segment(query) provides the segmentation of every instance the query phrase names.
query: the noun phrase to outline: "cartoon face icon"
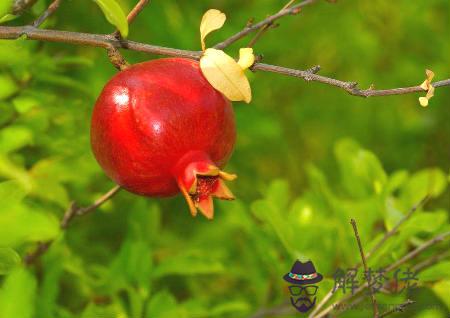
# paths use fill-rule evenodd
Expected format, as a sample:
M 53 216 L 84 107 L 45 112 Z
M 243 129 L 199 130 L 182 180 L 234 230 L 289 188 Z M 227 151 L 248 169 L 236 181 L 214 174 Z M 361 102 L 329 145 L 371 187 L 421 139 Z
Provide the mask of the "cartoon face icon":
M 323 276 L 319 273 L 317 273 L 313 263 L 310 261 L 303 263 L 297 260 L 292 267 L 289 273 L 288 273 L 282 278 L 289 283 L 290 300 L 293 307 L 298 311 L 304 313 L 310 310 L 316 304 L 316 294 L 319 287 L 315 285 L 323 279 Z
M 300 312 L 304 313 L 308 311 L 315 305 L 316 301 L 316 297 L 315 297 L 318 287 L 319 286 L 311 285 L 300 286 L 296 285 L 290 285 L 289 289 L 291 297 L 290 298 L 291 304 Z

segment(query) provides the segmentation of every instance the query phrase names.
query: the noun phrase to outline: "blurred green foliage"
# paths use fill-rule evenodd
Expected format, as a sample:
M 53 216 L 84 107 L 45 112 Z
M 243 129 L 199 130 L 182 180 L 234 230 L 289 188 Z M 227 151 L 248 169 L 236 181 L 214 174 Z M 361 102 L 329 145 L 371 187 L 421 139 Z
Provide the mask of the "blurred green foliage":
M 226 169 L 240 175 L 232 187 L 239 200 L 218 203 L 214 222 L 200 218 L 192 219 L 182 197 L 160 200 L 138 197 L 123 191 L 93 214 L 77 220 L 62 234 L 57 223 L 71 200 L 87 205 L 112 186 L 92 157 L 89 142 L 89 125 L 92 106 L 103 85 L 116 72 L 101 49 L 53 43 L 38 43 L 21 39 L 14 41 L 0 40 L 0 303 L 0 318 L 97 318 L 246 317 L 260 309 L 283 303 L 288 299 L 282 278 L 296 259 L 311 259 L 325 278 L 319 290 L 319 301 L 333 284 L 333 271 L 355 265 L 360 258 L 348 219 L 356 218 L 364 246 L 369 249 L 428 193 L 432 200 L 403 225 L 400 232 L 369 260 L 372 268 L 384 267 L 433 236 L 449 230 L 450 90 L 438 88 L 427 109 L 418 106 L 418 94 L 362 99 L 321 84 L 260 72 L 250 75 L 254 98 L 251 104 L 234 103 L 239 133 L 235 153 Z M 443 0 L 415 1 L 338 1 L 336 5 L 323 1 L 305 8 L 298 16 L 284 18 L 279 28 L 268 31 L 254 49 L 264 55 L 265 62 L 304 69 L 320 63 L 323 74 L 346 80 L 358 80 L 361 86 L 383 88 L 421 84 L 426 67 L 434 71 L 438 80 L 449 76 L 450 43 L 446 37 L 450 32 L 450 2 Z M 200 46 L 198 27 L 203 12 L 212 7 L 224 11 L 229 16 L 224 28 L 207 38 L 210 45 L 240 30 L 251 16 L 260 19 L 280 9 L 280 2 L 271 0 L 253 1 L 152 1 L 131 27 L 129 39 L 171 47 L 198 50 Z M 379 296 L 379 303 L 396 304 L 407 298 L 417 300 L 404 317 L 447 317 L 449 308 L 450 262 L 445 260 L 420 273 L 419 288 L 406 294 Z M 58 11 L 43 27 L 82 32 L 108 33 L 114 30 L 93 1 L 64 1 Z M 36 266 L 24 267 L 20 259 L 40 241 L 57 240 Z M 41 0 L 8 25 L 26 25 L 45 9 L 50 1 Z M 407 266 L 448 250 L 448 241 L 424 252 Z M 123 53 L 133 63 L 156 57 L 134 52 Z M 226 50 L 233 56 L 250 39 L 244 39 Z M 127 13 L 135 2 L 124 0 L 119 3 Z M 362 313 L 349 311 L 343 317 L 361 317 Z

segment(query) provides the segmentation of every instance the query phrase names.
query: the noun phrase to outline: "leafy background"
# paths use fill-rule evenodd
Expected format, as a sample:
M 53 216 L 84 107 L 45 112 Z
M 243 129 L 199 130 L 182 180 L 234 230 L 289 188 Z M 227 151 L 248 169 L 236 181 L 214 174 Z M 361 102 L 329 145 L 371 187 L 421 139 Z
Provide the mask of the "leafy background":
M 89 119 L 95 99 L 106 82 L 116 72 L 101 49 L 53 43 L 40 43 L 22 40 L 0 42 L 0 318 L 103 317 L 248 317 L 259 309 L 283 303 L 288 299 L 282 278 L 296 259 L 311 259 L 326 279 L 320 285 L 319 300 L 333 283 L 333 272 L 357 263 L 358 252 L 348 219 L 356 218 L 364 246 L 370 247 L 428 192 L 433 199 L 403 226 L 402 231 L 368 263 L 372 268 L 384 267 L 437 233 L 448 231 L 450 134 L 450 90 L 445 88 L 438 89 L 428 108 L 419 107 L 416 95 L 361 99 L 328 86 L 260 72 L 250 75 L 254 98 L 251 104 L 234 103 L 239 132 L 236 150 L 226 170 L 239 174 L 239 179 L 231 186 L 238 199 L 233 202 L 217 202 L 214 222 L 191 217 L 181 197 L 160 200 L 138 197 L 124 191 L 91 215 L 76 220 L 64 234 L 58 230 L 58 221 L 71 200 L 87 205 L 114 185 L 101 171 L 91 153 L 89 143 Z M 283 18 L 280 27 L 267 33 L 254 49 L 268 62 L 303 69 L 320 63 L 325 75 L 359 82 L 363 88 L 373 83 L 379 88 L 419 84 L 425 79 L 424 68 L 431 68 L 439 79 L 448 78 L 450 49 L 449 35 L 450 3 L 444 0 L 414 1 L 344 1 L 333 4 L 323 1 L 304 9 L 298 16 Z M 207 39 L 210 45 L 240 30 L 251 16 L 260 19 L 284 5 L 277 1 L 153 1 L 129 29 L 129 39 L 166 46 L 196 50 L 200 48 L 198 27 L 202 14 L 211 7 L 227 12 L 228 20 L 224 28 Z M 378 295 L 379 303 L 396 304 L 409 297 L 416 300 L 404 317 L 447 317 L 450 306 L 450 260 L 445 260 L 419 275 L 420 288 L 387 297 Z M 65 1 L 44 27 L 83 32 L 106 33 L 114 31 L 94 1 Z M 56 242 L 34 267 L 21 266 L 21 258 L 40 241 L 56 238 Z M 25 25 L 43 11 L 49 1 L 39 0 L 35 6 L 7 25 Z M 128 60 L 134 63 L 158 57 L 135 52 L 123 52 Z M 447 241 L 420 256 L 420 260 L 449 250 Z M 119 3 L 127 13 L 135 2 L 124 0 Z M 342 317 L 369 315 L 370 311 L 345 313 Z M 248 39 L 227 49 L 232 56 Z M 283 317 L 298 316 L 293 311 Z

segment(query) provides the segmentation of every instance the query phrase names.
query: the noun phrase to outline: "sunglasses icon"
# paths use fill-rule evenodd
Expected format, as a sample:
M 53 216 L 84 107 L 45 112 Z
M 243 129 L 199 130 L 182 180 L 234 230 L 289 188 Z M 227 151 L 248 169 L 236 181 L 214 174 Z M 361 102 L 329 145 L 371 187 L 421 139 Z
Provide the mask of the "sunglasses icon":
M 310 285 L 308 286 L 290 286 L 288 287 L 290 292 L 292 296 L 297 296 L 301 295 L 304 290 L 305 292 L 305 294 L 309 296 L 312 296 L 316 294 L 318 287 L 319 286 Z

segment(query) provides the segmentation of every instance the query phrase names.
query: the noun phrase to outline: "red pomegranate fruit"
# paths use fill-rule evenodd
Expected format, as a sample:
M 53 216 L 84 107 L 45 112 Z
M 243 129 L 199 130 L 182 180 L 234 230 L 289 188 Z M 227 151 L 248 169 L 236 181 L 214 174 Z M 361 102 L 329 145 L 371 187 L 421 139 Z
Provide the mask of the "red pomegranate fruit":
M 171 196 L 181 192 L 187 201 L 191 213 L 194 217 L 198 210 L 209 219 L 213 218 L 213 206 L 212 197 L 228 200 L 234 199 L 233 195 L 224 183 L 225 180 L 233 180 L 237 176 L 220 171 L 231 156 L 236 138 L 234 114 L 231 104 L 223 95 L 212 87 L 202 74 L 197 61 L 179 58 L 165 58 L 134 65 L 113 77 L 105 86 L 95 105 L 91 126 L 91 143 L 93 152 L 98 162 L 108 176 L 125 189 L 136 194 L 152 197 L 162 197 Z

